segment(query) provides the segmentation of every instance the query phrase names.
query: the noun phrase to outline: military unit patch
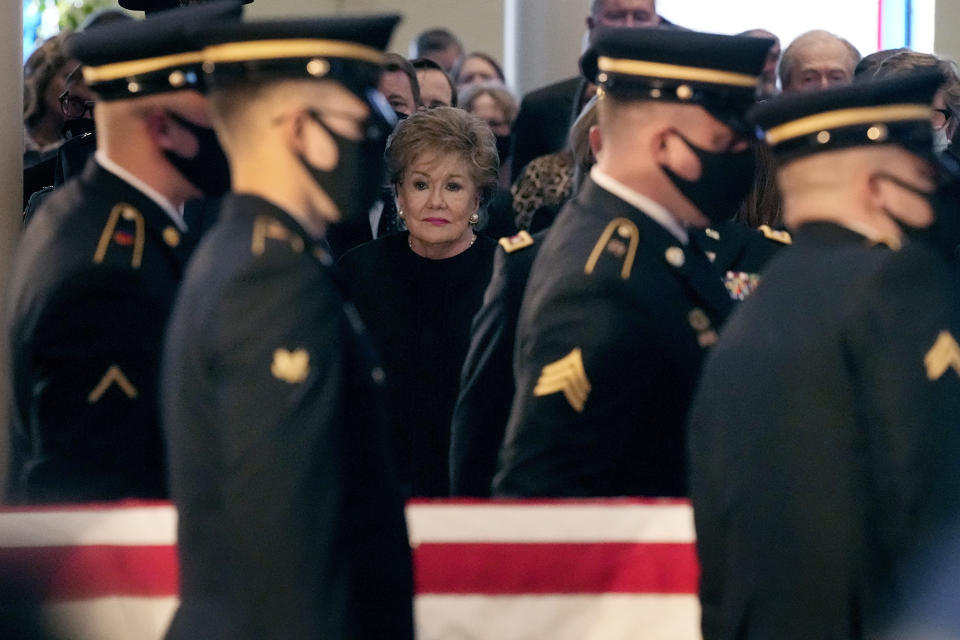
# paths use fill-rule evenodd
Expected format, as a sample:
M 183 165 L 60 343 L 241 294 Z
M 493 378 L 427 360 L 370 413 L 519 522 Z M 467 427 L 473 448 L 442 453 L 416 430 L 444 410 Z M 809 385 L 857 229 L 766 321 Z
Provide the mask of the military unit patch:
M 760 274 L 734 271 L 727 271 L 724 278 L 724 283 L 732 299 L 741 301 L 753 293 L 759 284 L 760 280 Z
M 587 377 L 583 362 L 581 349 L 577 347 L 565 357 L 553 363 L 543 367 L 541 375 L 533 392 L 535 396 L 540 397 L 562 392 L 570 405 L 577 413 L 582 413 L 591 390 L 591 386 Z
M 504 250 L 508 254 L 528 247 L 534 245 L 534 240 L 531 235 L 526 231 L 522 230 L 514 236 L 504 237 L 499 238 L 499 244 Z

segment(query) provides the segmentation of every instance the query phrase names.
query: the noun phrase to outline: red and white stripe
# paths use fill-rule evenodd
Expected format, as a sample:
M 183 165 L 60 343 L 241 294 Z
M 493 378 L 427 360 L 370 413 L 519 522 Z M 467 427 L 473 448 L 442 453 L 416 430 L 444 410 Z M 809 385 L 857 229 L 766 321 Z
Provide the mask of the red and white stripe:
M 407 518 L 415 564 L 417 629 L 420 640 L 459 638 L 475 640 L 542 639 L 699 638 L 699 609 L 696 595 L 698 568 L 695 555 L 692 513 L 688 502 L 673 500 L 545 500 L 537 501 L 413 501 L 407 505 Z M 44 584 L 50 613 L 69 638 L 107 640 L 161 638 L 177 605 L 176 511 L 166 502 L 5 510 L 0 513 L 0 559 L 6 567 L 22 567 Z

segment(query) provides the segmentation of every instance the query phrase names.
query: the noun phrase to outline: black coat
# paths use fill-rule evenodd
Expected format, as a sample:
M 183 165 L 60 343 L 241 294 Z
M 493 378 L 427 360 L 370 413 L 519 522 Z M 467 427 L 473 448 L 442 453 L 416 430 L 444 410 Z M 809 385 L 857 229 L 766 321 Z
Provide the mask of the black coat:
M 960 336 L 956 306 L 960 298 L 949 265 L 923 245 L 911 244 L 899 252 L 868 244 L 862 236 L 838 226 L 824 223 L 802 226 L 794 236 L 794 246 L 771 263 L 757 292 L 738 309 L 711 353 L 691 412 L 689 446 L 691 485 L 702 573 L 703 636 L 707 638 L 871 638 L 885 615 L 893 612 L 904 583 L 900 563 L 925 546 L 923 541 L 947 511 L 957 511 L 960 447 L 960 350 L 951 336 Z
M 365 337 L 355 310 L 343 301 L 328 256 L 289 215 L 260 198 L 234 195 L 224 201 L 220 221 L 207 235 L 189 269 L 172 318 L 164 355 L 163 408 L 170 458 L 172 494 L 179 511 L 179 549 L 181 565 L 181 604 L 168 638 L 290 638 L 357 639 L 412 636 L 412 577 L 403 506 L 387 447 L 381 392 L 384 375 Z
M 450 494 L 456 496 L 488 497 L 514 394 L 513 355 L 517 319 L 530 270 L 546 231 L 532 237 L 525 232 L 502 240 L 494 258 L 493 274 L 484 295 L 483 304 L 472 321 L 469 347 L 460 377 L 460 388 L 451 423 L 450 468 Z
M 517 116 L 512 126 L 511 182 L 515 182 L 527 164 L 535 158 L 560 151 L 566 148 L 570 129 L 579 112 L 580 105 L 587 81 L 579 77 L 573 77 L 535 90 L 525 95 L 521 102 Z
M 501 496 L 683 495 L 686 491 L 683 430 L 687 409 L 705 349 L 711 345 L 732 303 L 719 275 L 706 256 L 692 245 L 684 249 L 666 229 L 637 209 L 588 180 L 576 198 L 564 207 L 534 261 L 518 321 L 514 363 L 517 388 L 493 490 Z
M 164 461 L 157 406 L 157 384 L 164 327 L 190 250 L 190 238 L 181 235 L 168 214 L 144 194 L 91 161 L 82 175 L 53 194 L 28 225 L 19 243 L 11 278 L 6 319 L 11 351 L 13 402 L 11 432 L 10 498 L 22 502 L 107 500 L 125 497 L 161 498 L 166 496 Z
M 352 301 L 357 307 L 383 359 L 388 378 L 390 416 L 393 423 L 393 449 L 398 457 L 401 481 L 409 495 L 423 497 L 445 496 L 449 494 L 450 421 L 457 395 L 459 376 L 469 344 L 471 320 L 479 308 L 490 276 L 496 244 L 480 234 L 470 248 L 453 257 L 437 260 L 422 258 L 409 248 L 409 232 L 389 235 L 357 248 L 345 255 L 339 264 Z

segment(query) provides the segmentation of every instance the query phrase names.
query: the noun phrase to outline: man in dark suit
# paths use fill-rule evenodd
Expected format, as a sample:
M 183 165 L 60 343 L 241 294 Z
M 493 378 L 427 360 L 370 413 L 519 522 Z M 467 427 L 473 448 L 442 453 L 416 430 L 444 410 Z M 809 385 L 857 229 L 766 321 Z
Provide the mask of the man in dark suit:
M 536 157 L 560 151 L 565 148 L 570 128 L 583 106 L 593 93 L 588 91 L 589 83 L 585 78 L 577 76 L 554 83 L 528 93 L 522 99 L 518 114 L 512 127 L 513 143 L 511 155 L 513 159 L 511 180 L 516 181 L 527 164 Z M 648 28 L 670 23 L 656 13 L 655 0 L 591 0 L 590 11 L 586 19 L 587 28 L 592 33 L 596 27 Z
M 581 62 L 585 76 L 600 85 L 599 123 L 591 138 L 598 160 L 577 197 L 562 210 L 536 256 L 521 308 L 514 359 L 517 387 L 494 487 L 497 496 L 684 495 L 683 426 L 703 352 L 713 343 L 732 303 L 719 274 L 687 229 L 730 217 L 752 184 L 753 164 L 741 118 L 751 104 L 769 42 L 757 39 L 662 30 L 603 29 Z
M 22 237 L 14 263 L 5 324 L 11 347 L 13 406 L 11 429 L 10 499 L 19 502 L 107 500 L 133 496 L 158 498 L 166 496 L 163 449 L 156 404 L 162 334 L 193 240 L 179 210 L 186 200 L 225 186 L 211 183 L 212 175 L 227 175 L 226 160 L 209 128 L 205 100 L 199 91 L 200 58 L 183 32 L 192 21 L 223 20 L 239 16 L 239 4 L 225 3 L 173 12 L 149 25 L 128 23 L 89 30 L 71 38 L 72 55 L 84 62 L 88 85 L 100 96 L 95 115 L 100 133 L 97 151 L 82 174 L 52 195 L 34 217 Z
M 215 125 L 230 158 L 234 192 L 223 201 L 219 222 L 209 231 L 191 263 L 169 326 L 163 380 L 164 425 L 170 453 L 171 491 L 179 512 L 180 602 L 168 639 L 412 639 L 412 574 L 402 501 L 390 453 L 382 403 L 384 376 L 354 307 L 344 301 L 323 237 L 329 222 L 365 219 L 382 177 L 384 148 L 394 115 L 376 89 L 385 48 L 398 17 L 275 21 L 217 28 L 201 34 Z
M 754 115 L 778 162 L 786 225 L 793 230 L 793 247 L 770 262 L 760 289 L 737 311 L 711 353 L 691 412 L 689 446 L 691 485 L 702 573 L 700 590 L 704 639 L 878 638 L 909 592 L 907 587 L 913 561 L 922 559 L 941 526 L 956 518 L 960 501 L 960 421 L 960 315 L 960 292 L 946 248 L 957 244 L 942 237 L 957 207 L 936 211 L 931 204 L 936 182 L 936 162 L 932 154 L 931 100 L 942 79 L 933 71 L 765 102 Z

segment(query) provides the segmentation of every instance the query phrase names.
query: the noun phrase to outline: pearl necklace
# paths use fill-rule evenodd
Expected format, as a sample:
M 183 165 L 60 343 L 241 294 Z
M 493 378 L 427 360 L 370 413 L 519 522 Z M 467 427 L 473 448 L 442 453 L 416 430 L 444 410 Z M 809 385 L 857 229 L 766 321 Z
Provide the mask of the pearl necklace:
M 473 246 L 477 238 L 477 234 L 474 233 L 467 248 L 463 251 L 465 251 Z M 414 250 L 412 244 L 412 237 L 408 232 L 408 247 L 412 250 Z

